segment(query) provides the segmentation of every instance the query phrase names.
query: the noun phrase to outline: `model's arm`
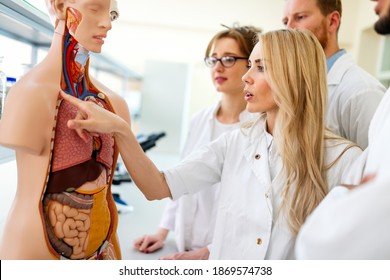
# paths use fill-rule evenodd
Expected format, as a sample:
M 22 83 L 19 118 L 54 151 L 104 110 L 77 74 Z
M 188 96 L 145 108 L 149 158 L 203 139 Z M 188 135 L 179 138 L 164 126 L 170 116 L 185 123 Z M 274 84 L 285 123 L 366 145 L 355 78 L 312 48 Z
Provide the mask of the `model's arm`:
M 16 151 L 25 152 L 37 155 L 47 152 L 48 147 L 50 147 L 50 140 L 53 126 L 58 93 L 58 88 L 54 87 L 49 84 L 39 84 L 25 79 L 20 81 L 14 85 L 7 97 L 4 109 L 4 114 L 0 122 L 0 145 L 7 147 Z
M 163 175 L 149 158 L 145 154 L 131 130 L 130 124 L 120 117 L 90 102 L 84 102 L 61 92 L 61 96 L 79 109 L 80 119 L 69 120 L 68 127 L 78 131 L 85 130 L 91 133 L 113 133 L 116 143 L 122 158 L 128 171 L 136 185 L 143 193 L 148 200 L 160 199 L 171 196 L 168 186 Z

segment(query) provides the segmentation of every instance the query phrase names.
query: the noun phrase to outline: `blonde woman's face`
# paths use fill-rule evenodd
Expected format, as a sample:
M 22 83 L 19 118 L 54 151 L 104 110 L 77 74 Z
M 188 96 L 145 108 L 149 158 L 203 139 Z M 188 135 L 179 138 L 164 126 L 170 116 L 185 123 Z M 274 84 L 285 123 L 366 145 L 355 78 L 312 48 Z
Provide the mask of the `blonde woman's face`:
M 261 43 L 257 43 L 252 52 L 249 59 L 248 70 L 246 74 L 242 78 L 245 84 L 244 92 L 247 103 L 246 109 L 250 112 L 255 113 L 255 112 L 264 113 L 262 112 L 270 113 L 278 111 L 278 107 L 274 99 L 273 93 L 270 87 L 265 74 L 266 70 L 264 63 L 264 59 L 266 59 L 262 57 L 262 50 L 260 44 Z
M 244 84 L 240 78 L 245 74 L 247 61 L 246 59 L 238 59 L 233 66 L 227 68 L 222 65 L 220 61 L 215 64 L 210 71 L 212 80 L 215 87 L 218 92 L 222 92 L 228 94 L 243 94 L 243 90 Z M 241 52 L 238 45 L 237 41 L 231 38 L 222 38 L 217 40 L 213 49 L 210 55 L 218 59 L 219 59 L 225 56 L 246 57 Z
M 85 48 L 89 51 L 97 53 L 100 53 L 108 32 L 112 27 L 111 23 L 110 8 L 110 0 L 77 0 L 72 3 L 68 2 L 67 26 L 72 36 Z

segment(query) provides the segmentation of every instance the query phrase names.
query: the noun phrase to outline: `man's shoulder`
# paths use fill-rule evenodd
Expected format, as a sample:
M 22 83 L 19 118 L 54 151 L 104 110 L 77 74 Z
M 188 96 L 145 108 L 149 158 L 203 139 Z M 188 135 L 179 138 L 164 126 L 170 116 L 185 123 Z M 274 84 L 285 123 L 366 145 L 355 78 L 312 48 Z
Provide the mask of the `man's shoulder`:
M 339 58 L 335 63 L 334 66 L 336 69 L 339 68 L 341 69 L 340 74 L 342 73 L 342 78 L 339 82 L 349 82 L 354 81 L 354 83 L 372 85 L 370 84 L 380 85 L 379 80 L 356 63 L 352 56 L 347 53 Z
M 328 76 L 330 81 L 329 84 L 332 85 L 332 81 L 338 81 L 334 84 L 338 84 L 337 91 L 342 92 L 349 92 L 350 94 L 357 95 L 363 92 L 378 92 L 378 94 L 382 94 L 386 91 L 385 87 L 381 84 L 379 80 L 357 64 L 353 59 L 351 55 L 347 54 L 341 57 L 336 62 L 331 70 L 334 70 L 332 74 L 331 71 Z

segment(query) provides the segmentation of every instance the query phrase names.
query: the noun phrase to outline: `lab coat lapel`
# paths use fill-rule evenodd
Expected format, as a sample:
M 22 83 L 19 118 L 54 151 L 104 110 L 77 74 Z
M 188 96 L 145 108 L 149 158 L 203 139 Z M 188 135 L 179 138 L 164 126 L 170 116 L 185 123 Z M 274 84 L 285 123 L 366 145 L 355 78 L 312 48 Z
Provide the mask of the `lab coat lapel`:
M 271 180 L 268 159 L 268 154 L 267 143 L 265 135 L 262 133 L 256 137 L 253 134 L 250 140 L 253 144 L 249 145 L 245 151 L 244 155 L 248 163 L 256 177 L 266 191 L 271 185 Z
M 258 198 L 266 204 L 269 211 L 270 219 L 272 222 L 273 211 L 272 202 L 268 190 L 270 190 L 272 185 L 269 165 L 268 158 L 268 154 L 267 143 L 265 135 L 261 133 L 261 135 L 256 137 L 258 138 L 253 142 L 245 151 L 244 155 L 253 173 L 257 179 L 259 183 L 258 187 L 263 194 Z
M 354 64 L 352 56 L 348 54 L 344 54 L 336 60 L 332 67 L 329 71 L 327 75 L 327 82 L 328 86 L 334 86 L 339 85 L 346 71 Z

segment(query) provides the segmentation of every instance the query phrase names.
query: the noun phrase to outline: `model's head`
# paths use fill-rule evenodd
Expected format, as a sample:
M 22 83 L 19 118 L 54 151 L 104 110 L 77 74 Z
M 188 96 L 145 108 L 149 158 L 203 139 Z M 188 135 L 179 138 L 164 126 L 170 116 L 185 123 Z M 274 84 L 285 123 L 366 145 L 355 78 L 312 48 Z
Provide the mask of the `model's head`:
M 384 35 L 390 34 L 390 0 L 371 0 L 377 2 L 378 2 L 375 8 L 375 11 L 379 17 L 379 18 L 375 24 L 374 23 L 374 28 L 377 33 Z
M 50 16 L 56 28 L 60 20 L 66 21 L 66 26 L 73 37 L 86 49 L 93 52 L 100 52 L 108 31 L 112 28 L 111 21 L 116 19 L 119 14 L 116 3 L 116 0 L 46 0 Z
M 284 25 L 289 28 L 304 28 L 309 30 L 315 34 L 324 49 L 327 47 L 329 39 L 329 34 L 335 34 L 336 36 L 340 26 L 342 11 L 342 7 L 341 0 L 285 0 L 284 15 L 282 20 Z
M 212 79 L 217 91 L 228 93 L 233 92 L 242 93 L 243 85 L 241 78 L 245 73 L 246 71 L 247 60 L 255 44 L 257 34 L 261 32 L 261 29 L 251 26 L 243 26 L 235 25 L 232 27 L 223 26 L 227 28 L 213 36 L 206 49 L 205 56 L 205 62 L 208 67 L 210 67 Z

